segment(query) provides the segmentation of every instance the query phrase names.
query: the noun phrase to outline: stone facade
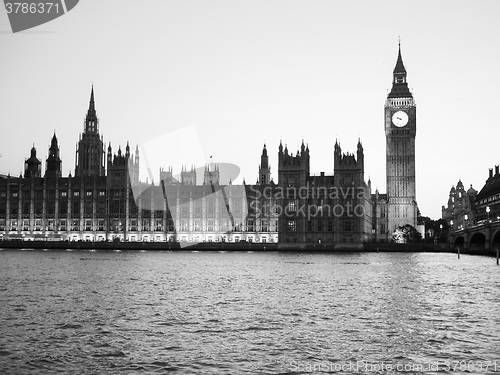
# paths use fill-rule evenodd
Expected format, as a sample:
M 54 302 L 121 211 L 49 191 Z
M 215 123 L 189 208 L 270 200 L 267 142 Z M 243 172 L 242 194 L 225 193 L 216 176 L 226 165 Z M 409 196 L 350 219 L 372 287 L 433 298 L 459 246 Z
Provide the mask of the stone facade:
M 406 73 L 399 48 L 397 63 L 393 73 L 393 85 L 385 105 L 385 121 L 387 174 L 387 194 L 372 193 L 370 181 L 365 182 L 364 151 L 359 139 L 355 153 L 343 153 L 338 140 L 333 147 L 333 166 L 329 173 L 310 174 L 310 149 L 303 142 L 294 155 L 280 142 L 278 149 L 277 184 L 271 177 L 271 169 L 266 144 L 262 151 L 256 185 L 220 184 L 219 165 L 208 164 L 202 169 L 183 167 L 177 177 L 170 167 L 159 171 L 159 184 L 139 181 L 139 148 L 132 153 L 128 144 L 114 154 L 110 143 L 105 152 L 95 105 L 93 86 L 82 133 L 77 144 L 74 176 L 62 177 L 58 143 L 55 133 L 51 142 L 44 175 L 34 147 L 25 163 L 24 177 L 0 176 L 0 238 L 81 240 L 100 241 L 257 242 L 356 244 L 368 241 L 389 242 L 395 227 L 406 224 L 416 225 L 417 211 L 415 185 L 415 160 L 416 108 L 406 80 Z M 197 173 L 204 179 L 197 185 Z

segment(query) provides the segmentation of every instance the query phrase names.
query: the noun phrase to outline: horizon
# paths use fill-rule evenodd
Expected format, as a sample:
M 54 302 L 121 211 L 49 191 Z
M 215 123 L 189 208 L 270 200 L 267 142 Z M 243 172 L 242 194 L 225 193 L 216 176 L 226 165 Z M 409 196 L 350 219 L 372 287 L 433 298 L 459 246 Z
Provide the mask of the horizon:
M 500 96 L 495 89 L 500 81 L 500 52 L 489 47 L 500 44 L 500 29 L 494 14 L 500 7 L 496 2 L 444 1 L 430 7 L 410 2 L 385 1 L 379 4 L 361 2 L 355 6 L 339 2 L 278 1 L 271 4 L 221 1 L 208 4 L 194 1 L 154 4 L 157 10 L 128 1 L 101 3 L 90 0 L 81 3 L 65 16 L 29 31 L 11 34 L 5 10 L 0 13 L 0 49 L 10 52 L 0 60 L 0 108 L 3 114 L 3 127 L 9 127 L 9 136 L 0 140 L 0 172 L 16 176 L 23 171 L 25 161 L 34 143 L 39 158 L 44 165 L 53 132 L 58 136 L 64 176 L 74 172 L 74 155 L 93 86 L 100 131 L 106 146 L 111 142 L 114 154 L 129 141 L 132 150 L 139 146 L 141 159 L 152 170 L 150 175 L 141 164 L 141 181 L 152 175 L 158 180 L 159 166 L 180 173 L 180 165 L 233 163 L 241 169 L 240 177 L 232 183 L 255 183 L 263 145 L 267 145 L 272 178 L 277 182 L 277 154 L 280 141 L 294 154 L 303 140 L 309 145 L 311 156 L 311 174 L 333 174 L 333 146 L 338 139 L 344 153 L 354 153 L 359 138 L 363 143 L 365 158 L 365 181 L 372 180 L 372 192 L 386 193 L 385 162 L 384 103 L 391 86 L 400 35 L 402 56 L 408 75 L 409 86 L 417 104 L 416 162 L 417 201 L 421 214 L 436 220 L 441 218 L 441 206 L 447 204 L 449 190 L 461 179 L 466 189 L 471 185 L 479 192 L 488 178 L 488 170 L 499 164 L 496 120 L 488 111 L 494 108 Z M 112 28 L 105 17 L 114 17 Z M 402 8 L 413 17 L 401 16 Z

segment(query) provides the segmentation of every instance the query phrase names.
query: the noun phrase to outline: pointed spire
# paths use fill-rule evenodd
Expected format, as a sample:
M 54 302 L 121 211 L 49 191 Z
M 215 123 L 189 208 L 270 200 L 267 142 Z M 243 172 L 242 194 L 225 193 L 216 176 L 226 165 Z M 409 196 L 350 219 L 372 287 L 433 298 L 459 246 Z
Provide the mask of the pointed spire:
M 412 94 L 409 90 L 407 80 L 407 73 L 403 63 L 401 52 L 401 46 L 399 42 L 398 47 L 398 56 L 397 60 L 396 65 L 393 72 L 393 83 L 392 88 L 387 98 L 412 98 Z
M 55 152 L 59 150 L 58 145 L 58 141 L 55 132 L 54 133 L 53 137 L 51 141 L 51 145 L 49 149 L 50 151 Z
M 95 107 L 94 94 L 93 85 L 92 83 L 91 94 L 89 106 L 89 114 L 92 110 L 92 112 L 95 112 Z
M 399 40 L 398 47 L 398 56 L 396 65 L 394 69 L 394 73 L 402 73 L 406 74 L 406 70 L 403 63 L 401 52 L 401 44 Z

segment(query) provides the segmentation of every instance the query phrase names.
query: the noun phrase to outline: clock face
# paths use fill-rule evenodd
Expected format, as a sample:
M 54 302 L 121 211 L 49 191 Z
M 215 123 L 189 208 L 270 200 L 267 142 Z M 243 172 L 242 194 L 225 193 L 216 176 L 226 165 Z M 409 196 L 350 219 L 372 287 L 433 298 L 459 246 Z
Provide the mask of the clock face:
M 392 119 L 393 124 L 398 127 L 402 127 L 406 125 L 408 122 L 408 116 L 406 112 L 402 111 L 398 111 L 393 114 Z

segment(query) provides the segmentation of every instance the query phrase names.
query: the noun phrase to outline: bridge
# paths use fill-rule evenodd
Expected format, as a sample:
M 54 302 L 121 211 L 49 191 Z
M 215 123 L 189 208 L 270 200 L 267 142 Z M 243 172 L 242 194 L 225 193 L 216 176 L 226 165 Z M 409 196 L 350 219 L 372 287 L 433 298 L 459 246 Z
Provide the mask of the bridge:
M 453 249 L 461 252 L 473 254 L 496 255 L 497 251 L 500 251 L 500 219 L 496 219 L 494 220 L 484 220 L 475 225 L 469 226 L 459 230 L 451 232 L 448 237 L 448 244 Z

